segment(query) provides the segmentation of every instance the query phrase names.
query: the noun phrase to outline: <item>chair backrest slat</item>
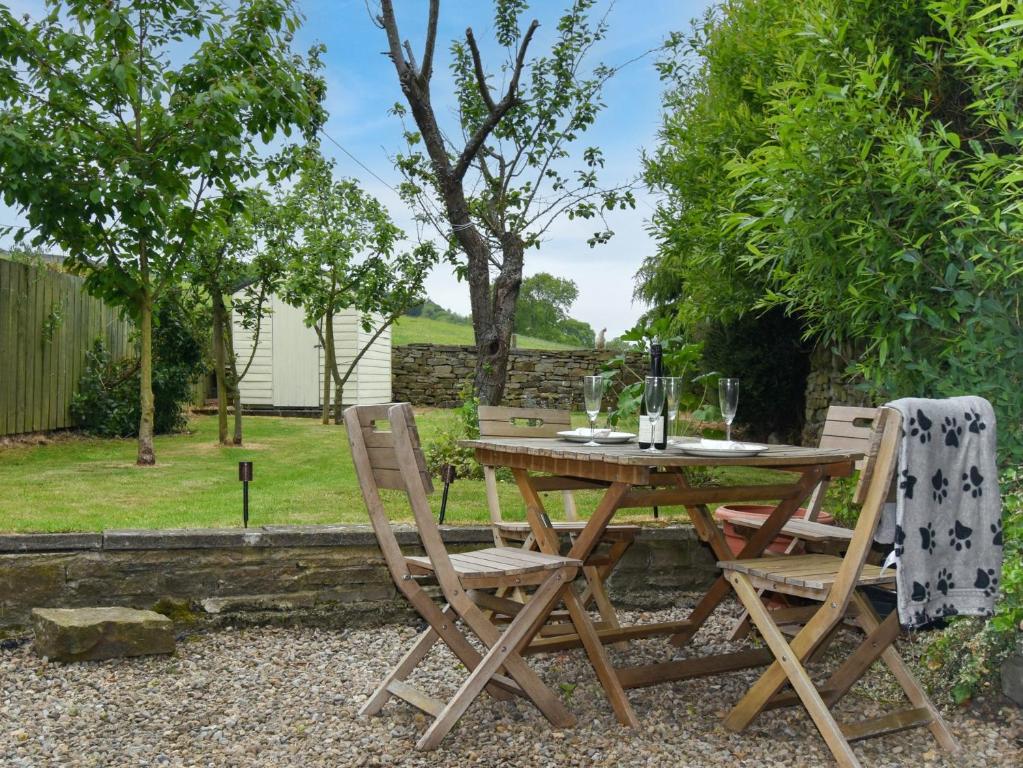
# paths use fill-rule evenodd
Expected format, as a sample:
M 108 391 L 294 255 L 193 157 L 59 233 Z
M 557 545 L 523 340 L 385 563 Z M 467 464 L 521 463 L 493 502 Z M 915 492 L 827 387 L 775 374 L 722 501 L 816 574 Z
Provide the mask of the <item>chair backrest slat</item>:
M 568 411 L 555 409 L 533 408 L 518 408 L 499 406 L 479 406 L 479 422 L 480 434 L 482 438 L 527 437 L 545 438 L 556 437 L 559 431 L 571 429 L 571 417 Z
M 409 571 L 387 516 L 379 494 L 379 488 L 403 490 L 407 495 L 419 536 L 427 555 L 433 563 L 438 580 L 446 594 L 458 587 L 457 577 L 449 559 L 428 499 L 432 487 L 410 403 L 349 407 L 344 416 L 356 472 L 375 534 L 392 574 L 396 580 L 408 577 Z M 384 421 L 390 425 L 389 431 L 381 427 Z
M 826 419 L 819 443 L 819 447 L 861 451 L 866 454 L 874 433 L 873 425 L 879 409 L 873 408 L 842 406 L 830 406 L 827 412 Z M 857 469 L 862 469 L 866 462 L 864 458 L 857 463 Z
M 379 493 L 379 487 L 404 489 L 405 485 L 397 469 L 383 469 L 374 466 L 370 451 L 379 460 L 382 451 L 390 451 L 393 457 L 393 435 L 389 432 L 378 429 L 378 424 L 388 420 L 389 405 L 353 406 L 344 411 L 346 429 L 356 474 L 374 533 L 389 569 L 396 583 L 408 577 L 409 571 L 389 521 Z M 392 473 L 397 473 L 400 477 L 394 477 Z M 397 468 L 396 457 L 393 462 Z
M 857 500 L 862 506 L 850 543 L 832 590 L 832 599 L 843 601 L 848 599 L 869 553 L 880 517 L 889 495 L 889 491 L 895 474 L 901 437 L 902 417 L 897 411 L 887 408 L 880 408 L 875 423 L 875 438 L 872 442 L 866 464 L 862 470 L 857 490 Z

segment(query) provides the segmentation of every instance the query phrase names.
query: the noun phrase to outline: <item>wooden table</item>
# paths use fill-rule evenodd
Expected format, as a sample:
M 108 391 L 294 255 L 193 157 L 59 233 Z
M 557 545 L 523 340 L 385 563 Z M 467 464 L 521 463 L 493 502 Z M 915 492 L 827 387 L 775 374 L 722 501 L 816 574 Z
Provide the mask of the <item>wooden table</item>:
M 778 500 L 777 505 L 763 526 L 751 536 L 738 558 L 759 557 L 822 478 L 849 476 L 862 453 L 852 450 L 773 446 L 758 456 L 737 458 L 711 458 L 690 456 L 673 449 L 655 454 L 642 451 L 634 444 L 589 447 L 558 440 L 529 438 L 493 438 L 462 442 L 475 450 L 476 457 L 483 465 L 510 467 L 526 505 L 527 517 L 541 551 L 558 554 L 561 544 L 551 526 L 540 494 L 545 488 L 544 475 L 578 478 L 580 488 L 606 487 L 603 497 L 584 528 L 572 544 L 568 556 L 586 561 L 618 509 L 685 505 L 699 537 L 710 546 L 718 561 L 736 559 L 710 513 L 709 503 Z M 685 646 L 732 588 L 724 578 L 719 576 L 685 621 L 597 630 L 574 590 L 567 591 L 564 602 L 577 633 L 536 638 L 525 650 L 526 654 L 583 646 L 620 722 L 638 727 L 638 721 L 624 689 L 770 664 L 772 657 L 768 649 L 751 649 L 727 654 L 619 668 L 613 667 L 603 644 L 667 634 L 673 646 Z M 685 476 L 687 468 L 740 466 L 766 468 L 791 473 L 791 480 L 775 484 L 692 487 Z

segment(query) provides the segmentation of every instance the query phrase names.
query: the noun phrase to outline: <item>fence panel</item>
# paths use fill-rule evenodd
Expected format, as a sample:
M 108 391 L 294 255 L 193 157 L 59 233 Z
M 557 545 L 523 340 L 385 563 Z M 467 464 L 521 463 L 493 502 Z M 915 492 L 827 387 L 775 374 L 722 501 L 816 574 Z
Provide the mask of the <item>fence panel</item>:
M 0 259 L 0 436 L 70 427 L 70 405 L 84 367 L 86 354 L 97 338 L 101 338 L 115 358 L 129 354 L 131 328 L 117 310 L 84 293 L 82 278 L 41 267 Z

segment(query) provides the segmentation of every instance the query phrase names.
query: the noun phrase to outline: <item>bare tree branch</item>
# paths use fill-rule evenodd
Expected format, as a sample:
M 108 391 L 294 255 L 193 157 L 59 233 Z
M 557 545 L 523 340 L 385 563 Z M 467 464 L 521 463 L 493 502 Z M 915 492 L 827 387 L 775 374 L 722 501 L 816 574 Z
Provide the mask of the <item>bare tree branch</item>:
M 436 42 L 439 12 L 439 0 L 430 0 L 429 16 L 422 64 L 419 75 L 421 83 L 424 87 L 428 84 L 431 78 L 434 53 Z
M 512 76 L 505 95 L 493 108 L 486 119 L 469 140 L 458 159 L 452 174 L 453 178 L 460 181 L 464 176 L 480 148 L 487 138 L 503 117 L 517 102 L 518 83 L 523 67 L 528 46 L 539 24 L 535 19 L 530 25 L 522 40 L 516 57 Z M 486 82 L 478 84 L 486 90 Z M 471 35 L 471 29 L 466 31 Z
M 490 89 L 486 82 L 486 77 L 477 43 L 476 43 L 471 27 L 466 29 L 466 39 L 472 56 L 477 86 L 478 90 L 488 109 L 491 114 L 495 112 L 496 106 L 490 93 Z

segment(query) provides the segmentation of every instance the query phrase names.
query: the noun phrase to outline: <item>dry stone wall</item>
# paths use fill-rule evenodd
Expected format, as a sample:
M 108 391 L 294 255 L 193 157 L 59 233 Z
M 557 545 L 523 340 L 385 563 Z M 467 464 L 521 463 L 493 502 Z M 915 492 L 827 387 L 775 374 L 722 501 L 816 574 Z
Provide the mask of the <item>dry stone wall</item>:
M 516 349 L 511 352 L 504 404 L 510 406 L 570 408 L 582 410 L 582 378 L 600 371 L 605 363 L 620 353 L 609 350 L 569 350 L 557 351 Z M 474 347 L 422 344 L 413 344 L 392 348 L 392 386 L 394 401 L 407 401 L 419 406 L 455 407 L 461 404 L 461 391 L 472 378 L 475 361 Z M 648 365 L 642 353 L 628 353 L 626 365 L 634 373 L 619 377 L 619 385 L 629 384 L 646 371 Z
M 827 345 L 818 345 L 811 355 L 810 366 L 806 387 L 806 407 L 802 441 L 803 445 L 817 445 L 826 419 L 827 408 L 831 405 L 866 406 L 875 405 L 865 393 L 858 388 L 859 380 L 851 377 L 845 372 L 854 352 L 850 350 L 841 350 L 837 352 Z

